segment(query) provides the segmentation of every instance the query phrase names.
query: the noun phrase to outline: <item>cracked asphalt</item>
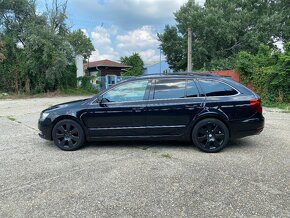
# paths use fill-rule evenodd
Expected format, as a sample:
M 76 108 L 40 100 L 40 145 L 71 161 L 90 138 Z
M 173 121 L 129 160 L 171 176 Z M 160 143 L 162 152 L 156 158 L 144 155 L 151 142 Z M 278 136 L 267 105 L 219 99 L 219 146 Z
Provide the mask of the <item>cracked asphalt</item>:
M 89 143 L 83 149 L 73 152 L 65 152 L 60 150 L 51 143 L 38 137 L 37 122 L 41 110 L 54 104 L 77 99 L 82 97 L 57 97 L 10 100 L 0 100 L 0 217 L 290 217 L 290 113 L 283 113 L 278 110 L 264 108 L 264 115 L 266 119 L 265 129 L 260 135 L 232 141 L 224 151 L 216 154 L 207 154 L 201 152 L 190 144 L 181 142 L 115 142 Z

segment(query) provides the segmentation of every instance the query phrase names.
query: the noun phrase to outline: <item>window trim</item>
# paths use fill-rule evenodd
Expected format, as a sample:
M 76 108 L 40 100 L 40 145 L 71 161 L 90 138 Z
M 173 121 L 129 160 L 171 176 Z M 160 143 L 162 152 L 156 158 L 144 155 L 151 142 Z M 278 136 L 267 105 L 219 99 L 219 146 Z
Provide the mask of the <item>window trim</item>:
M 148 80 L 148 83 L 143 100 L 132 101 L 116 102 L 110 102 L 106 103 L 112 105 L 116 104 L 140 102 L 158 101 L 177 100 L 198 99 L 212 97 L 230 97 L 235 96 L 240 94 L 242 93 L 231 85 L 223 81 L 214 79 L 196 78 L 168 78 L 164 77 L 166 78 L 150 79 L 144 78 L 135 80 L 125 81 L 121 83 L 118 83 L 107 90 L 106 90 L 99 95 L 95 98 L 94 98 L 90 104 L 90 105 L 94 105 L 99 104 L 96 100 L 103 96 L 106 93 L 115 87 L 120 85 L 123 84 L 133 82 L 133 81 Z M 186 81 L 185 94 L 187 94 L 187 92 L 186 92 L 188 80 L 190 81 L 194 81 L 195 84 L 199 94 L 197 97 L 174 98 L 160 99 L 155 99 L 153 98 L 155 89 L 155 84 L 158 79 L 177 80 L 184 80 Z M 221 96 L 206 96 L 204 90 L 203 91 L 201 84 L 198 82 L 201 80 L 208 80 L 213 81 L 220 82 L 231 87 L 232 88 L 237 91 L 237 94 L 233 95 Z
M 204 96 L 200 96 L 198 97 L 179 98 L 175 98 L 161 99 L 151 99 L 141 100 L 121 102 L 108 102 L 105 104 L 113 104 L 111 105 L 116 104 L 130 103 L 139 102 L 145 102 L 160 101 L 176 100 L 186 100 L 190 99 L 188 100 L 193 99 L 204 99 Z M 99 104 L 97 103 L 92 103 L 94 104 L 90 104 L 92 105 Z
M 202 93 L 203 97 L 209 98 L 207 97 L 231 97 L 236 96 L 241 94 L 242 93 L 231 85 L 223 81 L 214 79 L 208 79 L 198 78 L 196 79 L 201 90 L 203 94 Z M 200 82 L 201 81 L 212 81 L 225 84 L 226 85 L 230 87 L 236 91 L 237 93 L 233 95 L 229 95 L 213 96 L 207 96 Z

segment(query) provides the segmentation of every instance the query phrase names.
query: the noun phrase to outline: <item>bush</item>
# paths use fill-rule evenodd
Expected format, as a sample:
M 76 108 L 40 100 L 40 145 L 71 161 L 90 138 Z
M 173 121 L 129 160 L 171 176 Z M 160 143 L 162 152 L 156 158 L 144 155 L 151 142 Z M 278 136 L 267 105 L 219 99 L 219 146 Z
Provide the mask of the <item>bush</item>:
M 97 89 L 92 85 L 91 80 L 95 77 L 91 76 L 81 76 L 83 77 L 79 77 L 78 80 L 79 82 L 80 80 L 80 85 L 82 89 L 89 91 L 92 91 Z
M 265 101 L 270 102 L 290 102 L 290 43 L 285 44 L 285 51 L 283 52 L 271 49 L 270 47 L 265 45 L 261 45 L 257 54 L 253 55 L 249 53 L 244 51 L 239 53 L 236 64 L 236 68 L 240 74 L 242 82 L 246 84 L 251 83 L 253 84 L 257 92 Z

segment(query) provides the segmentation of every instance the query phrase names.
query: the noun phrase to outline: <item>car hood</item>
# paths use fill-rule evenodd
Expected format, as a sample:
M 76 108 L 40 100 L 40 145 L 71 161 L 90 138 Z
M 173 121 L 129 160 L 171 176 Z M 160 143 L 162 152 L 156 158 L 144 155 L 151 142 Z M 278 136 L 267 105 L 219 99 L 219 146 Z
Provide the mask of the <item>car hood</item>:
M 79 107 L 85 104 L 89 99 L 87 99 L 89 98 L 85 99 L 73 101 L 63 103 L 52 106 L 44 110 L 43 112 L 48 111 L 52 111 L 60 109 L 69 109 L 77 107 Z

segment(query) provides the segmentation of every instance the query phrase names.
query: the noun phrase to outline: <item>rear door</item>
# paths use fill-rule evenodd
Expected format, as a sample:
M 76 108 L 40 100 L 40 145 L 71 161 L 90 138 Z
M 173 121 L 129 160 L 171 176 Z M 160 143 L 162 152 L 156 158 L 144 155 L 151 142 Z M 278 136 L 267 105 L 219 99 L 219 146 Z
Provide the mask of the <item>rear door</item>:
M 198 79 L 198 83 L 199 83 L 206 97 L 206 107 L 210 108 L 210 112 L 215 112 L 219 114 L 222 113 L 229 120 L 233 120 L 241 118 L 247 118 L 251 115 L 249 113 L 250 111 L 249 96 L 244 96 L 240 94 L 240 92 L 228 84 L 222 81 L 210 79 Z
M 146 114 L 147 118 L 147 128 L 146 135 L 150 135 L 163 136 L 165 135 L 172 136 L 182 135 L 185 131 L 187 127 L 195 117 L 202 108 L 204 97 L 200 96 L 198 89 L 193 79 L 188 80 L 186 79 L 167 78 L 167 79 L 160 78 L 155 80 L 152 88 L 150 92 L 150 97 L 147 106 Z

